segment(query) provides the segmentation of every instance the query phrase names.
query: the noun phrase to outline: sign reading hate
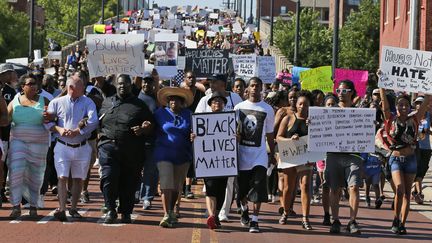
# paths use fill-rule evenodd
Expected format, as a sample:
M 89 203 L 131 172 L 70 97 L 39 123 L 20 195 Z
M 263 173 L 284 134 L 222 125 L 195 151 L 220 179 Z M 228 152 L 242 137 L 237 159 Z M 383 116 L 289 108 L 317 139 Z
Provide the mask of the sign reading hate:
M 208 77 L 214 74 L 226 74 L 228 71 L 230 63 L 229 58 L 229 51 L 220 49 L 186 49 L 185 55 L 186 57 L 186 67 L 190 68 L 194 72 L 197 77 Z
M 140 34 L 130 34 L 128 35 L 87 35 L 86 40 L 86 44 L 89 50 L 88 59 L 88 63 L 89 73 L 91 78 L 96 77 L 122 73 L 123 74 L 127 74 L 133 76 L 144 76 L 144 63 L 145 59 L 143 51 L 144 41 L 144 35 Z
M 319 160 L 325 160 L 325 152 L 310 152 L 307 145 L 308 141 L 307 135 L 299 138 L 299 140 L 279 140 L 277 144 L 278 145 L 279 157 L 280 161 L 278 164 L 278 168 L 283 169 L 305 164 L 309 162 L 315 162 Z
M 309 151 L 322 152 L 352 152 L 369 153 L 375 151 L 375 124 L 376 110 L 367 108 L 332 108 L 310 107 L 309 109 L 308 144 Z
M 232 112 L 204 113 L 198 113 L 192 114 L 192 131 L 196 136 L 193 143 L 194 155 L 194 166 L 197 178 L 209 177 L 232 176 L 238 175 L 237 156 L 236 125 L 235 112 L 231 111 Z
M 432 94 L 432 52 L 414 50 L 385 46 L 384 46 L 381 53 L 380 68 L 382 75 L 377 85 L 382 88 L 415 93 L 421 92 L 429 94 Z

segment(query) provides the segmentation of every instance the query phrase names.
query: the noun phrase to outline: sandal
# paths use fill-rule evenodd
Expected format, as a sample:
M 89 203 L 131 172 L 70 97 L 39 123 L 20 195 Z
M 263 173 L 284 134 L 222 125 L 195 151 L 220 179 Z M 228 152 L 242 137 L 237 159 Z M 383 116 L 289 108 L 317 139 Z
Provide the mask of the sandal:
M 302 227 L 307 230 L 312 230 L 312 226 L 311 226 L 309 221 L 307 220 L 302 220 Z
M 285 225 L 286 224 L 288 219 L 288 215 L 285 213 L 284 212 L 279 220 L 279 224 L 281 225 Z

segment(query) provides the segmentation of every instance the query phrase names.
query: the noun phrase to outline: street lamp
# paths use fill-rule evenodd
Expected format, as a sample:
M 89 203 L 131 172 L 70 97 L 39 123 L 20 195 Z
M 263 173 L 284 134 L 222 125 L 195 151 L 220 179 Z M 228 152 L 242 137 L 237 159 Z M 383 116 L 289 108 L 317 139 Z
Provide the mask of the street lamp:
M 270 46 L 273 46 L 273 37 L 274 23 L 273 25 L 274 19 L 274 0 L 271 0 L 270 5 Z
M 296 25 L 295 40 L 294 57 L 294 65 L 298 65 L 298 60 L 299 44 L 299 40 L 300 22 L 300 11 L 301 13 L 300 4 L 300 0 L 297 0 L 296 5 Z
M 101 24 L 104 24 L 104 14 L 105 0 L 102 0 L 102 4 L 101 9 L 102 7 L 101 12 Z
M 34 14 L 35 0 L 30 0 L 30 16 L 29 23 L 30 27 L 29 34 L 29 50 L 28 57 L 31 62 L 33 59 L 33 49 L 34 31 Z
M 116 8 L 117 16 L 117 22 L 120 22 L 119 16 L 120 8 L 120 0 L 117 0 L 117 10 Z
M 81 0 L 78 0 L 78 7 L 77 22 L 77 31 L 76 38 L 78 42 L 80 39 L 80 33 L 81 19 L 80 21 L 81 17 Z
M 338 64 L 339 40 L 339 6 L 340 2 L 339 0 L 335 0 L 334 26 L 333 33 L 333 44 L 332 63 L 332 74 L 333 80 L 335 77 L 335 71 Z

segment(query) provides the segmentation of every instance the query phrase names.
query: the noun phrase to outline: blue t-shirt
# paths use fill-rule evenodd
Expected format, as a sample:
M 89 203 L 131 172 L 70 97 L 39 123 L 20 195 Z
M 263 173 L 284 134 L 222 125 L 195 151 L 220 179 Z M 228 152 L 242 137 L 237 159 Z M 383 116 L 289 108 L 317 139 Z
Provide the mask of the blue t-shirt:
M 190 140 L 191 126 L 191 111 L 188 109 L 182 109 L 179 115 L 175 115 L 169 108 L 163 107 L 165 108 L 159 108 L 154 114 L 157 126 L 156 131 L 156 139 L 154 153 L 154 159 L 156 162 L 163 161 L 167 161 L 176 164 L 180 164 L 192 161 L 192 144 Z
M 429 131 L 431 123 L 430 118 L 430 114 L 428 111 L 426 114 L 426 118 L 421 120 L 419 124 L 419 133 L 421 133 L 424 131 Z M 421 140 L 419 138 L 418 144 L 420 149 L 431 149 L 430 139 L 429 132 L 426 132 L 426 134 L 425 138 Z
M 367 177 L 368 176 L 373 176 L 373 175 L 381 173 L 381 166 L 382 162 L 379 156 L 371 153 L 371 154 L 364 153 L 361 155 L 364 159 L 364 171 Z

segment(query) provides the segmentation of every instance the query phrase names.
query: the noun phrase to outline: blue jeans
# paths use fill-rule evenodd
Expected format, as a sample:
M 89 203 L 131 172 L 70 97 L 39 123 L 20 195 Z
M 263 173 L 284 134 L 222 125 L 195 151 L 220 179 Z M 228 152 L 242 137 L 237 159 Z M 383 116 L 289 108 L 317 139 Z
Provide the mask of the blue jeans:
M 416 174 L 417 170 L 417 163 L 416 156 L 417 155 L 414 154 L 407 156 L 402 156 L 398 157 L 394 156 L 390 156 L 389 160 L 389 164 L 392 172 L 395 171 L 400 171 L 405 173 L 406 174 Z
M 152 201 L 156 193 L 158 182 L 158 176 L 159 178 L 158 170 L 156 164 L 157 163 L 153 160 L 153 156 L 154 146 L 145 146 L 145 162 L 143 167 L 144 169 L 143 173 L 141 186 L 140 191 L 140 197 L 143 201 L 144 200 Z

